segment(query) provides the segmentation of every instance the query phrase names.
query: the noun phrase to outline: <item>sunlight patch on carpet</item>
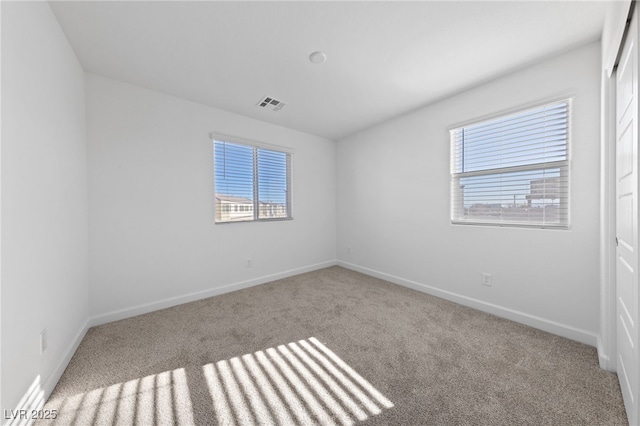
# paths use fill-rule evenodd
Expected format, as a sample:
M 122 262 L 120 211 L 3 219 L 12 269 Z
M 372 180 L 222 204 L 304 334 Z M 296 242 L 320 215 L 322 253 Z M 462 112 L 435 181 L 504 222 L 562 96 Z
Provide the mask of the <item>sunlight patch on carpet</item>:
M 392 408 L 394 404 L 332 351 L 314 337 L 222 361 L 204 365 L 202 369 L 211 395 L 213 408 L 218 424 L 231 425 L 284 425 L 299 424 L 350 425 L 381 413 L 383 409 Z
M 88 392 L 74 395 L 65 399 L 62 403 L 54 424 L 118 424 L 135 425 L 169 424 L 181 426 L 193 425 L 194 421 L 192 404 L 185 370 L 180 368 L 92 390 Z
M 392 408 L 393 404 L 372 385 L 332 351 L 314 337 L 204 365 L 200 368 L 191 369 L 179 368 L 71 395 L 59 401 L 56 418 L 42 423 L 59 425 L 74 424 L 173 425 L 184 426 L 197 424 L 191 397 L 208 391 L 211 398 L 211 411 L 207 413 L 200 412 L 199 422 L 223 425 L 352 425 L 380 414 L 382 410 Z M 42 406 L 42 392 L 33 391 L 35 401 L 39 395 L 38 405 Z

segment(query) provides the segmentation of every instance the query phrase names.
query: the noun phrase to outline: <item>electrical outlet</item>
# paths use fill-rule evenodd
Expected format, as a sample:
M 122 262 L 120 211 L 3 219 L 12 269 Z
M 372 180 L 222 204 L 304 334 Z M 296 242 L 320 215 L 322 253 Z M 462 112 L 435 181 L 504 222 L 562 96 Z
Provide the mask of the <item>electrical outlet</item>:
M 247 267 L 245 268 L 252 268 L 253 266 L 253 262 L 252 258 L 247 258 L 245 266 Z
M 47 348 L 48 344 L 47 336 L 47 332 L 46 328 L 42 330 L 40 334 L 40 354 L 42 355 Z
M 492 286 L 492 274 L 488 273 L 482 273 L 481 276 L 481 284 L 487 286 Z

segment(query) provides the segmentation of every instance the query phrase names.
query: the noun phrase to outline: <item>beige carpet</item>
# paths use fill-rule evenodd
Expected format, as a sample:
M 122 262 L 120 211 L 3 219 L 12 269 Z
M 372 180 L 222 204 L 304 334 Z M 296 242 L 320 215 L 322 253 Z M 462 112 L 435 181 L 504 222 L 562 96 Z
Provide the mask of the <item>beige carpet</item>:
M 493 425 L 627 425 L 617 377 L 598 368 L 596 349 L 336 266 L 248 289 L 171 308 L 90 329 L 45 407 L 59 410 L 58 418 L 48 424 L 191 424 L 206 425 L 293 424 L 445 425 L 454 424 Z

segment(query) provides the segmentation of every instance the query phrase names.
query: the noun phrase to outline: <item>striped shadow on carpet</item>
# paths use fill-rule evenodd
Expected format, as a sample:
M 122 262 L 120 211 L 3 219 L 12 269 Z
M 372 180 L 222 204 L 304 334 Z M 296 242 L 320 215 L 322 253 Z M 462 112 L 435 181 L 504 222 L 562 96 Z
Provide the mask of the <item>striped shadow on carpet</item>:
M 204 365 L 201 370 L 208 389 L 217 422 L 222 425 L 287 425 L 300 424 L 351 425 L 377 415 L 395 405 L 332 351 L 315 338 L 311 338 Z M 190 425 L 195 424 L 192 405 L 188 380 L 184 369 L 180 368 L 71 396 L 62 402 L 56 424 L 157 424 Z
M 352 423 L 356 425 L 532 425 L 628 425 L 616 375 L 600 369 L 595 348 L 339 267 L 332 267 L 90 328 L 44 408 L 62 412 L 57 421 L 36 421 L 36 425 L 58 426 L 183 424 L 205 425 L 246 424 L 311 425 Z

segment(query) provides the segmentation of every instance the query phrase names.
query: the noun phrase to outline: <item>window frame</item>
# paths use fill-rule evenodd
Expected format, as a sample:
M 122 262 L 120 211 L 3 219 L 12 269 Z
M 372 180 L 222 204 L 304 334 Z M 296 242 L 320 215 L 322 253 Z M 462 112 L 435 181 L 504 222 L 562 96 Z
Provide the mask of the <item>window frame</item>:
M 504 111 L 449 127 L 450 167 L 450 224 L 455 225 L 462 225 L 533 229 L 571 230 L 571 162 L 573 107 L 573 93 L 535 103 L 523 105 Z M 483 124 L 524 113 L 533 110 L 562 103 L 566 104 L 566 159 L 558 161 L 544 162 L 526 165 L 491 168 L 466 172 L 456 172 L 456 148 L 455 133 L 465 128 Z M 482 176 L 532 171 L 542 171 L 559 169 L 559 178 L 561 182 L 566 182 L 566 196 L 559 199 L 560 218 L 558 223 L 522 222 L 511 220 L 494 221 L 478 219 L 466 219 L 454 216 L 460 210 L 456 203 L 464 203 L 464 198 L 460 193 L 461 189 L 460 180 L 467 177 Z
M 237 223 L 268 222 L 276 222 L 293 220 L 292 197 L 292 179 L 293 159 L 294 149 L 289 147 L 281 146 L 219 133 L 211 132 L 210 136 L 213 155 L 213 176 L 214 208 L 214 223 L 217 225 L 223 225 Z M 224 142 L 249 147 L 253 149 L 253 182 L 252 184 L 253 196 L 252 204 L 246 209 L 248 213 L 252 213 L 253 219 L 230 221 L 218 221 L 218 207 L 215 199 L 218 195 L 216 192 L 216 147 L 216 142 Z M 258 150 L 272 151 L 286 155 L 286 217 L 259 217 L 261 210 L 261 203 L 259 199 L 258 170 Z M 225 212 L 221 204 L 221 213 Z

